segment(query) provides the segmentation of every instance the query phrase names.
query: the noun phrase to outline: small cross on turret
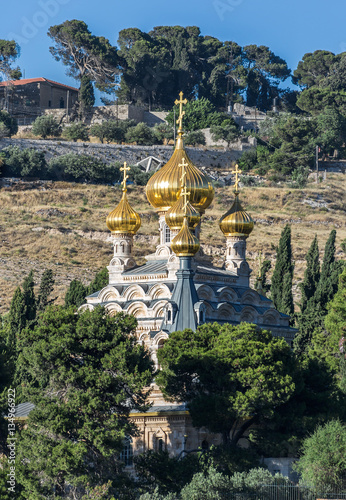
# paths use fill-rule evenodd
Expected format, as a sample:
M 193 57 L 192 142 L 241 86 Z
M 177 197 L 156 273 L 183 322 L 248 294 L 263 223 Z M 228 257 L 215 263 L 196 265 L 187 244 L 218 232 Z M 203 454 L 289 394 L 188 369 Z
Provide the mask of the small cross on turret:
M 184 115 L 185 115 L 185 111 L 183 111 L 183 104 L 187 104 L 187 98 L 183 99 L 183 92 L 181 91 L 179 95 L 180 96 L 180 100 L 175 100 L 175 105 L 179 105 L 179 117 L 176 122 L 179 126 L 179 128 L 178 132 L 182 132 L 183 131 L 182 127 L 182 123 Z
M 128 178 L 127 172 L 131 170 L 131 168 L 127 166 L 127 162 L 124 162 L 124 166 L 120 168 L 120 171 L 124 172 L 123 180 L 121 184 L 123 185 L 122 189 L 125 193 L 127 191 L 127 187 L 126 182 Z
M 238 164 L 236 164 L 235 168 L 236 169 L 231 171 L 232 174 L 235 174 L 236 178 L 235 183 L 235 192 L 238 193 L 239 191 L 239 176 L 242 172 L 242 170 L 240 170 Z

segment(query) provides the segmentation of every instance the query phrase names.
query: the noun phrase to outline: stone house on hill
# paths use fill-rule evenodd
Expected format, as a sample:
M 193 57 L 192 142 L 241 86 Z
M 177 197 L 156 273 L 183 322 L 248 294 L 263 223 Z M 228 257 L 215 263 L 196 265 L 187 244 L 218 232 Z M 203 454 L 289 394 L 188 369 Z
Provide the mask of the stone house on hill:
M 41 77 L 40 78 L 24 79 L 20 80 L 0 82 L 0 108 L 5 109 L 13 116 L 17 119 L 19 125 L 24 125 L 32 123 L 36 117 L 42 114 L 45 110 L 54 109 L 66 109 L 67 114 L 78 100 L 78 89 L 73 87 Z

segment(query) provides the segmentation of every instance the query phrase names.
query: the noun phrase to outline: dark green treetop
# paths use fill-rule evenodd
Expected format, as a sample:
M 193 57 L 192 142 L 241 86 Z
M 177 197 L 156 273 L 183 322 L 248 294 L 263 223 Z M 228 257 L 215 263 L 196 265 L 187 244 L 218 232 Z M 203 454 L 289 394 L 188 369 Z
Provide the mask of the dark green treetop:
M 258 329 L 255 325 L 244 323 L 238 326 L 214 324 L 201 325 L 195 332 L 188 330 L 172 333 L 158 354 L 159 362 L 162 368 L 156 379 L 165 396 L 187 402 L 193 423 L 197 427 L 206 426 L 210 431 L 222 433 L 224 443 L 236 445 L 247 429 L 262 418 L 272 418 L 276 407 L 288 400 L 294 390 L 292 375 L 294 368 L 294 360 L 289 346 L 283 339 L 273 338 L 270 332 Z
M 118 456 L 123 446 L 124 437 L 137 435 L 137 427 L 128 417 L 132 410 L 144 411 L 148 408 L 146 387 L 151 383 L 153 366 L 147 351 L 137 342 L 134 332 L 136 321 L 134 317 L 121 314 L 111 318 L 101 307 L 76 315 L 74 310 L 50 305 L 40 317 L 34 329 L 22 332 L 19 348 L 19 362 L 25 369 L 22 385 L 26 400 L 36 405 L 29 416 L 26 429 L 22 431 L 17 447 L 18 459 L 18 481 L 24 490 L 24 498 L 32 500 L 50 495 L 52 491 L 63 497 L 76 491 L 83 492 L 87 486 L 101 486 L 111 480 L 112 487 L 110 493 L 114 494 L 117 480 L 122 469 Z
M 75 20 L 68 20 L 59 25 L 51 26 L 48 32 L 48 36 L 53 40 L 54 46 L 50 47 L 50 51 L 56 61 L 61 61 L 67 68 L 67 74 L 72 77 L 80 80 L 86 74 L 91 81 L 95 82 L 97 88 L 104 90 L 108 90 L 114 82 L 118 69 L 118 58 L 116 48 L 112 46 L 107 38 L 92 35 L 87 25 L 83 21 Z
M 293 313 L 292 281 L 293 277 L 292 250 L 291 243 L 291 227 L 287 224 L 283 230 L 280 237 L 279 246 L 277 251 L 276 262 L 271 282 L 271 298 L 275 306 L 279 311 L 289 315 Z
M 318 284 L 320 280 L 319 246 L 318 248 L 318 244 L 317 235 L 315 235 L 314 239 L 305 258 L 307 265 L 306 269 L 304 273 L 304 277 L 303 281 L 300 285 L 301 293 L 302 294 L 300 308 L 302 313 L 304 312 L 310 299 L 315 295 Z

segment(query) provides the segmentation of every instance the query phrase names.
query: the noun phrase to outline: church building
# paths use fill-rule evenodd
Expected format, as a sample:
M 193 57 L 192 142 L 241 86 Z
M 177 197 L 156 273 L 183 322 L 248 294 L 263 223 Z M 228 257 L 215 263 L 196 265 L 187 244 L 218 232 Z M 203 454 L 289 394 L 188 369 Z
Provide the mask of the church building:
M 239 169 L 235 170 L 236 178 L 233 204 L 220 219 L 218 229 L 225 235 L 226 257 L 222 267 L 214 267 L 201 250 L 199 239 L 203 215 L 213 201 L 214 190 L 210 179 L 191 162 L 184 146 L 183 117 L 183 106 L 187 101 L 180 92 L 180 99 L 175 102 L 180 108 L 178 136 L 173 154 L 169 161 L 150 178 L 146 187 L 146 194 L 149 202 L 158 213 L 160 241 L 155 253 L 146 257 L 146 263 L 140 266 L 136 265 L 135 257 L 136 253 L 133 238 L 141 224 L 141 217 L 128 203 L 126 181 L 129 168 L 125 163 L 122 169 L 124 176 L 121 202 L 107 217 L 107 225 L 112 235 L 114 254 L 109 266 L 109 285 L 88 297 L 83 309 L 102 305 L 111 316 L 121 312 L 134 315 L 138 320 L 137 336 L 139 342 L 146 346 L 157 365 L 157 352 L 172 332 L 189 328 L 193 330 L 205 323 L 228 323 L 236 325 L 242 322 L 249 322 L 270 330 L 274 336 L 283 337 L 291 346 L 295 331 L 289 327 L 289 317 L 277 311 L 269 299 L 250 287 L 249 279 L 251 271 L 246 259 L 246 242 L 254 227 L 254 222 L 249 214 L 243 209 L 239 197 Z M 188 410 L 184 404 L 165 402 L 157 386 L 153 385 L 151 396 L 153 405 L 147 413 L 132 413 L 131 417 L 141 431 L 141 436 L 129 441 L 122 456 L 126 464 L 131 465 L 132 453 L 140 453 L 149 449 L 166 450 L 175 455 L 199 448 L 205 448 L 220 442 L 220 436 L 211 434 L 205 429 L 196 429 L 192 425 Z

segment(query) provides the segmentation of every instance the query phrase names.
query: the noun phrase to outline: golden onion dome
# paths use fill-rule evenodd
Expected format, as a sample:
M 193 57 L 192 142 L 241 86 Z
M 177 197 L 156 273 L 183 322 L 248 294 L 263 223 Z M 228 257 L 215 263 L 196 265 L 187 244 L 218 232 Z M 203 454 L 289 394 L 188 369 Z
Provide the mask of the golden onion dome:
M 184 217 L 183 225 L 178 234 L 172 239 L 171 247 L 174 253 L 179 257 L 188 256 L 192 257 L 197 253 L 200 247 L 199 241 L 191 232 L 188 226 L 187 217 Z
M 114 234 L 126 233 L 129 234 L 135 234 L 139 229 L 141 225 L 141 219 L 139 215 L 130 205 L 128 201 L 126 191 L 124 191 L 120 202 L 118 206 L 107 216 L 106 223 L 109 230 Z
M 166 212 L 165 219 L 168 226 L 172 231 L 177 231 L 181 229 L 184 221 L 184 217 L 186 216 L 189 229 L 195 229 L 201 220 L 201 216 L 189 202 L 185 202 L 184 197 L 180 193 L 180 196 L 176 203 Z
M 190 193 L 190 203 L 198 212 L 203 213 L 210 205 L 214 197 L 214 189 L 208 176 L 199 170 L 192 162 L 185 151 L 182 134 L 179 130 L 179 135 L 173 155 L 168 162 L 149 179 L 146 188 L 146 194 L 149 202 L 153 207 L 159 211 L 168 211 L 178 200 L 181 188 L 181 178 L 184 170 L 186 174 L 185 181 L 186 187 Z
M 141 219 L 139 215 L 130 205 L 127 198 L 127 189 L 126 182 L 128 178 L 127 173 L 130 169 L 124 161 L 124 166 L 119 169 L 125 174 L 122 183 L 123 194 L 119 204 L 107 217 L 106 222 L 108 229 L 114 234 L 135 234 L 141 226 Z
M 238 196 L 239 192 L 235 192 L 235 199 L 231 207 L 228 212 L 221 217 L 219 224 L 221 230 L 225 236 L 243 236 L 248 237 L 252 231 L 254 227 L 254 222 L 250 215 L 245 211 L 243 209 L 240 203 Z

